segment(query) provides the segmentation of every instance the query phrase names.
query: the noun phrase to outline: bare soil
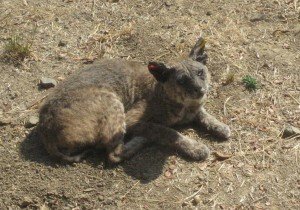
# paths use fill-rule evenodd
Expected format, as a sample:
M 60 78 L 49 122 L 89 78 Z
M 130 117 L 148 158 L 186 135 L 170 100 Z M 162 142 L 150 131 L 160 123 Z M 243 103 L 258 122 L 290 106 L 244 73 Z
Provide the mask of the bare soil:
M 74 0 L 22 0 L 0 0 L 0 50 L 4 51 L 4 46 L 11 37 L 18 36 L 31 45 L 31 55 L 19 65 L 5 62 L 0 62 L 0 109 L 1 119 L 11 121 L 0 127 L 0 209 L 154 209 L 193 209 L 300 209 L 300 145 L 299 138 L 282 139 L 281 135 L 285 124 L 291 124 L 300 128 L 300 2 L 296 0 L 197 0 L 137 0 L 111 1 L 89 0 L 84 1 Z M 207 109 L 232 127 L 233 136 L 229 141 L 221 142 L 204 132 L 197 132 L 192 128 L 181 129 L 183 133 L 206 143 L 217 155 L 212 155 L 206 162 L 192 162 L 177 155 L 175 151 L 155 146 L 144 149 L 136 156 L 114 168 L 107 168 L 103 153 L 96 151 L 88 156 L 82 163 L 71 165 L 63 165 L 56 162 L 48 156 L 36 135 L 34 129 L 26 126 L 29 117 L 37 115 L 38 108 L 42 98 L 48 95 L 52 90 L 39 90 L 38 83 L 42 77 L 54 78 L 59 82 L 86 64 L 103 57 L 109 58 L 118 57 L 146 62 L 150 60 L 166 61 L 186 55 L 200 33 L 206 37 L 209 57 L 208 66 L 212 74 L 213 82 Z M 250 75 L 258 80 L 260 88 L 256 91 L 248 92 L 241 82 L 244 75 Z M 234 81 L 227 80 L 234 75 Z

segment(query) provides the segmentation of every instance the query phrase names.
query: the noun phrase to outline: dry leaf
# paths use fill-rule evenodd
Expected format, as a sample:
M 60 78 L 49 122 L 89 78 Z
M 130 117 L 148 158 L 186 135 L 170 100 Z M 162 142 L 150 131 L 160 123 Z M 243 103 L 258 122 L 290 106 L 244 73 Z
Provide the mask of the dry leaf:
M 171 170 L 175 170 L 176 169 L 176 165 L 173 164 L 169 166 L 170 171 Z
M 221 161 L 223 161 L 232 157 L 232 155 L 230 154 L 224 154 L 217 152 L 215 152 L 213 153 L 216 159 L 216 160 Z
M 200 163 L 199 166 L 199 168 L 202 172 L 203 171 L 207 168 L 207 164 L 205 161 L 204 163 Z
M 165 177 L 167 178 L 171 178 L 172 174 L 170 171 L 166 171 L 164 174 Z
M 95 188 L 88 188 L 84 190 L 82 191 L 84 192 L 88 192 L 95 191 Z
M 45 204 L 44 204 L 38 208 L 40 209 L 38 210 L 49 210 L 50 208 Z

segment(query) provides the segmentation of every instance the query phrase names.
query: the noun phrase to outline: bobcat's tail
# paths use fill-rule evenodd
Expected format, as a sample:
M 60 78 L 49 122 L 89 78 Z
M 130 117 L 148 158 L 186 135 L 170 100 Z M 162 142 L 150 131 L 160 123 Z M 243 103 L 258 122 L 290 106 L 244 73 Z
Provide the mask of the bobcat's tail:
M 72 163 L 73 162 L 79 162 L 86 153 L 88 151 L 83 151 L 83 152 L 77 155 L 71 156 L 65 154 L 60 151 L 55 143 L 46 143 L 45 146 L 47 151 L 50 155 L 54 157 L 62 160 L 68 162 Z
M 59 150 L 58 146 L 56 143 L 56 142 L 47 141 L 46 137 L 42 134 L 41 129 L 40 130 L 39 126 L 37 130 L 39 138 L 41 139 L 44 144 L 45 148 L 50 155 L 55 158 L 60 159 L 67 162 L 71 163 L 74 162 L 78 162 L 85 156 L 88 151 L 84 151 L 81 153 L 77 155 L 72 156 L 65 154 Z

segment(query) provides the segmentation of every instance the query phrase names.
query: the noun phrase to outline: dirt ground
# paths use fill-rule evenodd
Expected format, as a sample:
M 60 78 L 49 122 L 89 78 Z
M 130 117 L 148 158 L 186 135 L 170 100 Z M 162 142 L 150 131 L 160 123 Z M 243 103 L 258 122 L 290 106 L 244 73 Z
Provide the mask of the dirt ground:
M 296 0 L 196 0 L 126 0 L 122 1 L 78 0 L 22 0 L 0 0 L 0 48 L 2 55 L 9 39 L 18 36 L 22 38 L 22 42 L 30 44 L 30 56 L 18 65 L 7 62 L 0 62 L 0 114 L 2 121 L 0 129 L 0 209 L 134 209 L 292 209 L 300 209 L 300 138 L 281 139 L 281 135 L 286 123 L 300 128 L 300 2 Z M 213 155 L 205 162 L 192 162 L 177 155 L 175 151 L 155 146 L 144 149 L 133 158 L 114 168 L 106 168 L 104 155 L 97 150 L 81 163 L 70 165 L 63 165 L 54 161 L 48 156 L 36 135 L 34 129 L 26 126 L 29 117 L 37 115 L 38 108 L 42 98 L 48 95 L 52 90 L 39 90 L 38 86 L 39 80 L 43 77 L 53 78 L 59 82 L 80 68 L 102 57 L 109 58 L 118 57 L 146 62 L 150 60 L 166 61 L 186 55 L 200 33 L 206 38 L 209 58 L 208 66 L 212 74 L 213 83 L 207 106 L 208 110 L 230 125 L 233 135 L 229 141 L 221 142 L 204 132 L 197 132 L 191 128 L 182 129 L 182 133 L 203 141 L 224 158 L 217 158 Z M 245 89 L 241 79 L 246 75 L 250 75 L 258 80 L 260 89 L 251 92 Z

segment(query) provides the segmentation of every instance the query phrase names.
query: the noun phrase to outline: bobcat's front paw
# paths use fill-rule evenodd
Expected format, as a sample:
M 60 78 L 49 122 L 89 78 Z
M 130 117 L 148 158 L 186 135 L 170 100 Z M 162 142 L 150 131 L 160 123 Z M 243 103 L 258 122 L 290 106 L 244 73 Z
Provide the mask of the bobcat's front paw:
M 231 136 L 231 131 L 229 127 L 229 126 L 224 124 L 221 128 L 220 131 L 220 137 L 224 138 L 225 139 L 229 139 Z
M 210 153 L 210 149 L 205 145 L 197 142 L 197 143 L 194 144 L 193 148 L 190 152 L 190 154 L 191 158 L 198 161 L 202 161 L 207 159 L 209 157 Z
M 211 130 L 210 128 L 210 132 L 214 135 L 223 139 L 229 139 L 231 135 L 231 131 L 229 127 L 230 126 L 225 125 L 227 124 L 220 123 L 220 124 L 214 127 L 213 126 Z

